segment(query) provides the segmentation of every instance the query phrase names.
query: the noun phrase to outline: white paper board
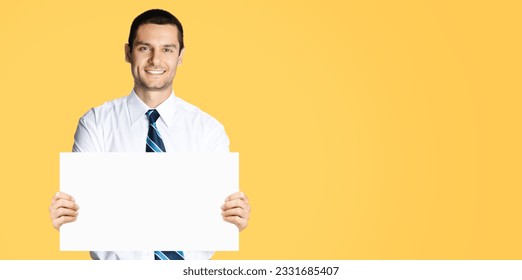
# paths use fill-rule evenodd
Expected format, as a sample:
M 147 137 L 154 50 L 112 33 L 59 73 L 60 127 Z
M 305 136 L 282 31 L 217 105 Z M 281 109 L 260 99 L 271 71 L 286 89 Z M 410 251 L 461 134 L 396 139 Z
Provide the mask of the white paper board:
M 73 196 L 80 207 L 78 218 L 76 222 L 63 225 L 60 230 L 60 249 L 66 251 L 136 251 L 159 250 L 209 251 L 234 251 L 239 249 L 239 234 L 236 226 L 223 221 L 220 208 L 227 196 L 239 190 L 239 153 L 60 153 L 60 190 Z

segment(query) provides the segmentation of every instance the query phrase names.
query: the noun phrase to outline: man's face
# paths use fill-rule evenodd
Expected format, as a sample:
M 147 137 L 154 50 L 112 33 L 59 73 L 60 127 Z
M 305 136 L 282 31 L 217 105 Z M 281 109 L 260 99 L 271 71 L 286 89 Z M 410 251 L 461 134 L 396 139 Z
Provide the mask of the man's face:
M 177 27 L 169 24 L 162 25 L 152 24 L 144 24 L 138 28 L 133 46 L 126 45 L 125 49 L 127 62 L 131 63 L 131 68 L 134 81 L 134 87 L 136 91 L 172 91 L 172 83 L 176 72 L 177 66 L 181 64 L 183 52 L 179 50 L 178 31 Z M 132 53 L 129 49 L 132 48 Z

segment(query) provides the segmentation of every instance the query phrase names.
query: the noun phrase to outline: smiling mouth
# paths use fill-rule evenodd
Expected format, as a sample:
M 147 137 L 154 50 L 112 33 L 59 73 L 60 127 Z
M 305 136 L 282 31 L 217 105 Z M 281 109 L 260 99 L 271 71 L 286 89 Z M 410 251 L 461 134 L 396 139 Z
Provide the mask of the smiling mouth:
M 166 72 L 165 70 L 145 70 L 146 73 L 154 75 L 160 75 Z

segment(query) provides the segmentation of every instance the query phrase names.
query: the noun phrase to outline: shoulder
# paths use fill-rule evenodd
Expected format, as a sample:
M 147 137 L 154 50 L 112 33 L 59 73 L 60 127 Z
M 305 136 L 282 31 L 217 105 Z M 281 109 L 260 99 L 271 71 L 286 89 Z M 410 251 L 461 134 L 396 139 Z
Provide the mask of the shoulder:
M 191 104 L 184 100 L 176 96 L 176 116 L 184 119 L 189 123 L 194 126 L 203 126 L 207 128 L 221 129 L 222 130 L 224 129 L 223 125 L 216 119 L 196 106 Z
M 94 107 L 89 110 L 81 117 L 80 121 L 85 122 L 90 122 L 97 123 L 101 121 L 99 120 L 104 120 L 112 116 L 116 118 L 120 112 L 126 107 L 128 96 L 124 96 L 104 103 L 96 107 Z
M 177 123 L 185 128 L 192 137 L 193 139 L 197 139 L 198 145 L 198 151 L 207 152 L 228 152 L 230 142 L 223 125 L 217 120 L 197 107 L 179 98 L 177 100 L 176 116 L 175 118 Z

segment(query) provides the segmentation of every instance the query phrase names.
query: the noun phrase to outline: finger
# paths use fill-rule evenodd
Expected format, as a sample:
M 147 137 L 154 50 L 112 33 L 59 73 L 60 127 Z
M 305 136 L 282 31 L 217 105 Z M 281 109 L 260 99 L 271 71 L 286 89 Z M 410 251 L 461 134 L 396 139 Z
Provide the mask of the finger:
M 228 201 L 236 199 L 240 199 L 248 203 L 248 197 L 242 192 L 237 192 L 230 195 L 226 198 L 225 202 Z
M 78 211 L 70 209 L 64 208 L 60 208 L 51 212 L 51 218 L 54 219 L 61 218 L 59 217 L 66 216 L 71 216 L 73 217 L 78 216 Z
M 79 210 L 79 205 L 69 200 L 60 199 L 55 202 L 55 203 L 51 205 L 53 210 L 57 210 L 59 208 L 64 208 L 76 210 Z
M 70 195 L 66 193 L 62 192 L 58 192 L 53 196 L 52 200 L 52 204 L 53 203 L 60 199 L 63 199 L 75 202 L 75 199 Z
M 72 201 L 63 199 L 60 199 L 58 200 L 50 206 L 51 211 L 57 210 L 59 208 L 64 208 L 76 210 L 79 210 L 79 205 Z
M 234 208 L 222 212 L 222 215 L 225 217 L 234 216 L 238 216 L 242 218 L 246 218 L 247 214 L 248 213 L 244 210 L 240 208 Z
M 53 220 L 53 225 L 58 231 L 62 225 L 68 223 L 73 222 L 77 220 L 77 218 L 75 215 L 74 217 L 70 216 L 63 216 L 57 219 Z
M 239 199 L 233 199 L 235 200 L 228 201 L 223 204 L 221 208 L 223 210 L 232 209 L 230 208 L 235 208 L 239 207 L 240 208 L 247 209 L 247 205 L 243 200 Z
M 240 231 L 244 229 L 247 225 L 247 220 L 241 218 L 237 216 L 231 216 L 229 217 L 223 217 L 223 220 L 227 222 L 231 223 L 237 226 L 239 230 Z

